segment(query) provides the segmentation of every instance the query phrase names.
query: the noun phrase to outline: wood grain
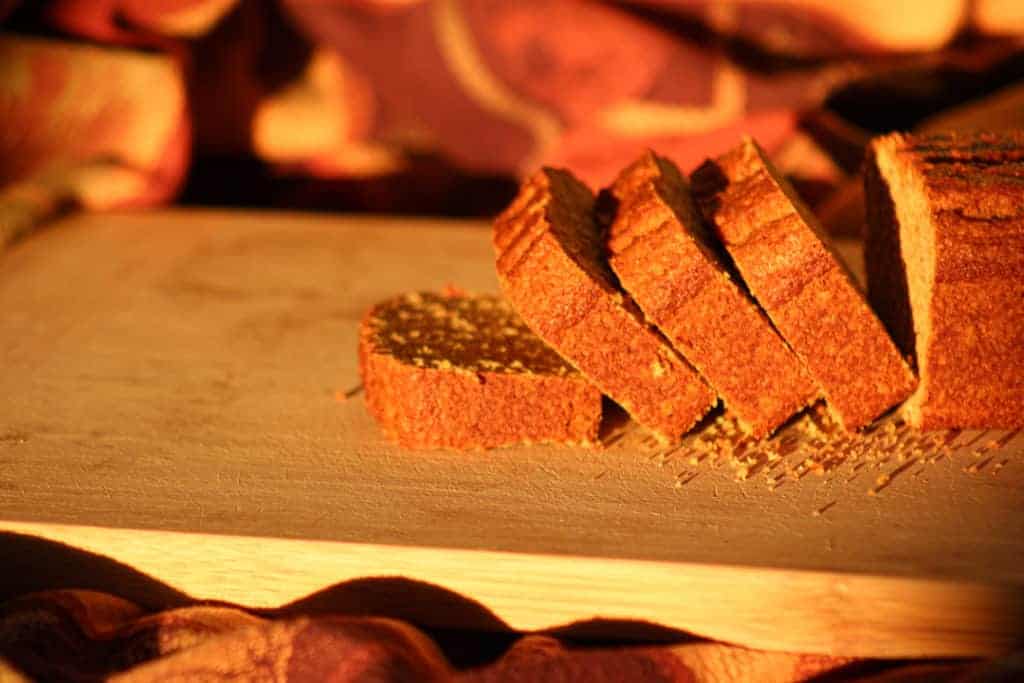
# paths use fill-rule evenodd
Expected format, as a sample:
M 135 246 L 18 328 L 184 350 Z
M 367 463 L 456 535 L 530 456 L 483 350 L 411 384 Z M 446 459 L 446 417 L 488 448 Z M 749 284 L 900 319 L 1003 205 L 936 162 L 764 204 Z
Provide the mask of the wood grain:
M 468 453 L 400 451 L 382 442 L 356 392 L 355 344 L 357 320 L 370 304 L 396 292 L 454 284 L 496 292 L 488 234 L 480 224 L 224 212 L 166 212 L 76 217 L 9 249 L 0 259 L 0 529 L 42 536 L 119 559 L 194 596 L 267 607 L 293 601 L 317 589 L 356 577 L 401 575 L 443 586 L 479 603 L 510 628 L 547 628 L 596 617 L 644 620 L 761 648 L 874 656 L 968 655 L 1006 651 L 1024 634 L 1024 462 L 1021 435 L 979 460 L 966 447 L 1002 436 L 965 432 L 958 453 L 896 479 L 875 497 L 865 495 L 877 471 L 842 468 L 826 477 L 807 477 L 771 492 L 759 481 L 736 481 L 727 467 L 693 466 L 653 455 L 636 437 L 599 452 L 539 447 Z M 681 467 L 696 474 L 678 486 Z M 976 475 L 963 471 L 982 461 Z

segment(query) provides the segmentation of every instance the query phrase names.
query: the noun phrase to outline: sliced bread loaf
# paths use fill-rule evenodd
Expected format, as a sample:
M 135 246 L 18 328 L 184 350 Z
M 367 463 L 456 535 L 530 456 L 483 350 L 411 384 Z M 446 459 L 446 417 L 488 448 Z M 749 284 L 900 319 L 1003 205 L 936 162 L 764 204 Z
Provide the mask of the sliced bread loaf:
M 814 217 L 756 143 L 748 138 L 733 150 L 701 166 L 693 175 L 693 186 L 700 205 L 755 298 L 779 332 L 805 364 L 820 387 L 833 416 L 848 430 L 862 427 L 910 395 L 916 384 L 913 374 Z
M 770 322 L 731 276 L 729 268 L 693 202 L 688 183 L 672 162 L 649 152 L 622 171 L 612 187 L 601 198 L 607 198 L 610 219 L 606 242 L 611 266 L 624 289 L 637 303 L 648 320 L 654 323 L 721 397 L 727 408 L 754 437 L 764 437 L 817 396 L 819 390 L 799 360 L 772 327 Z
M 666 441 L 673 441 L 690 429 L 716 402 L 715 394 L 688 363 L 657 333 L 648 328 L 636 306 L 620 291 L 603 255 L 603 240 L 594 217 L 594 196 L 590 190 L 566 171 L 547 168 L 539 171 L 524 183 L 515 201 L 495 220 L 493 237 L 498 275 L 505 295 L 532 330 L 626 410 L 638 422 Z

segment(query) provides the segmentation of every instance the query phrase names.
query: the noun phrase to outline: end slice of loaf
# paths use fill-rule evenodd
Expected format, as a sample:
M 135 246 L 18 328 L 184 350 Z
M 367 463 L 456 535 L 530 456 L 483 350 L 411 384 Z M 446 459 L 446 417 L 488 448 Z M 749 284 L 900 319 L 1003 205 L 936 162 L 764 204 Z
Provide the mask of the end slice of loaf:
M 716 402 L 716 396 L 694 369 L 681 358 L 661 336 L 647 327 L 635 305 L 621 293 L 603 256 L 603 241 L 594 216 L 594 196 L 590 190 L 566 171 L 544 168 L 524 183 L 515 201 L 495 220 L 493 236 L 498 274 L 505 295 L 532 330 L 637 420 L 665 441 L 674 441 L 691 428 Z
M 805 364 L 821 388 L 830 411 L 846 430 L 862 427 L 911 394 L 917 381 L 812 214 L 754 141 L 749 139 L 716 160 L 707 162 L 694 173 L 693 186 L 700 205 L 751 291 L 778 331 Z
M 904 409 L 909 422 L 920 428 L 1013 428 L 1024 426 L 1024 132 L 1001 134 L 948 134 L 925 136 L 893 134 L 872 141 L 864 171 L 869 227 L 866 252 L 870 299 L 905 351 L 915 356 L 921 382 Z
M 553 442 L 583 445 L 596 444 L 602 409 L 600 391 L 536 337 L 506 302 L 495 296 L 470 296 L 412 293 L 377 304 L 364 317 L 360 330 L 359 349 L 360 369 L 368 408 L 389 438 L 407 448 L 487 448 L 523 442 Z
M 606 239 L 609 262 L 623 287 L 638 305 L 648 320 L 654 323 L 718 393 L 728 409 L 754 437 L 764 437 L 818 396 L 819 389 L 793 352 L 777 334 L 766 317 L 734 281 L 694 203 L 688 183 L 673 162 L 649 152 L 625 169 L 605 195 L 613 213 Z

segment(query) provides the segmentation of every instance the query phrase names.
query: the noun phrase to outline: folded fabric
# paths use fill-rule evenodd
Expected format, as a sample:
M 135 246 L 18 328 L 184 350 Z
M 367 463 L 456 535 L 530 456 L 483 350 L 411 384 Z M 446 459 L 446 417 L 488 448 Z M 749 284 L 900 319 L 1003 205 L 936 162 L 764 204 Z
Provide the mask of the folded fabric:
M 0 113 L 0 246 L 68 207 L 103 209 L 166 203 L 183 191 L 191 202 L 454 213 L 490 213 L 507 202 L 511 179 L 531 173 L 540 164 L 564 165 L 595 186 L 608 183 L 623 164 L 651 146 L 686 170 L 730 147 L 741 133 L 755 136 L 814 202 L 828 199 L 859 162 L 868 124 L 877 129 L 905 127 L 928 114 L 975 98 L 1020 79 L 1020 4 L 996 0 L 917 3 L 737 0 L 733 3 L 684 0 L 579 3 L 574 0 L 362 0 L 206 0 L 162 1 L 132 0 L 0 2 Z M 904 87 L 898 108 L 885 92 Z
M 1020 657 L 985 663 L 966 661 L 938 663 L 870 662 L 825 656 L 758 651 L 699 640 L 668 644 L 573 644 L 550 635 L 494 636 L 451 633 L 431 635 L 407 623 L 392 619 L 274 611 L 255 612 L 222 604 L 199 604 L 149 614 L 133 603 L 108 594 L 86 591 L 54 591 L 23 596 L 0 606 L 0 677 L 4 680 L 114 680 L 140 682 L 172 679 L 314 681 L 438 681 L 499 683 L 505 681 L 633 681 L 639 683 L 695 683 L 729 680 L 749 680 L 764 683 L 820 680 L 899 683 L 905 681 L 1003 681 L 1024 675 L 1024 660 Z M 465 656 L 473 647 L 489 655 Z M 493 647 L 497 639 L 505 641 L 503 647 Z

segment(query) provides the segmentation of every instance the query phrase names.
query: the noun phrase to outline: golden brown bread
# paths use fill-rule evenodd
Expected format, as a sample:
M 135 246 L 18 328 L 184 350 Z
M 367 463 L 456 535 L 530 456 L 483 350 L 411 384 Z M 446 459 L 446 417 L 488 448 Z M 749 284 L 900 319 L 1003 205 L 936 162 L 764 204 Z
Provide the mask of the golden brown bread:
M 375 305 L 365 316 L 360 329 L 360 369 L 368 408 L 389 438 L 408 448 L 486 448 L 521 442 L 554 442 L 586 445 L 596 443 L 601 415 L 601 393 L 532 333 L 505 302 L 494 296 L 467 296 L 412 293 Z
M 911 394 L 916 382 L 906 363 L 809 211 L 785 180 L 779 176 L 756 143 L 749 139 L 716 160 L 707 162 L 693 175 L 693 186 L 701 206 L 752 293 L 784 339 L 799 356 L 821 388 L 831 412 L 846 429 L 860 428 Z
M 1014 428 L 1024 425 L 1024 132 L 998 134 L 889 135 L 872 141 L 865 167 L 865 190 L 868 203 L 868 234 L 866 252 L 870 299 L 903 349 L 915 357 L 921 382 L 905 407 L 909 423 L 920 428 Z
M 716 403 L 716 396 L 699 376 L 658 334 L 647 328 L 634 304 L 618 290 L 602 254 L 602 240 L 594 216 L 594 198 L 592 192 L 565 170 L 542 169 L 524 183 L 515 201 L 495 220 L 493 236 L 498 274 L 505 295 L 532 330 L 642 424 L 664 440 L 675 440 L 692 427 Z
M 635 300 L 649 322 L 654 323 L 718 393 L 728 408 L 755 437 L 765 436 L 818 395 L 818 387 L 757 306 L 733 280 L 693 202 L 688 184 L 670 160 L 648 152 L 622 172 L 606 194 L 612 215 L 606 240 L 610 264 L 625 291 Z

